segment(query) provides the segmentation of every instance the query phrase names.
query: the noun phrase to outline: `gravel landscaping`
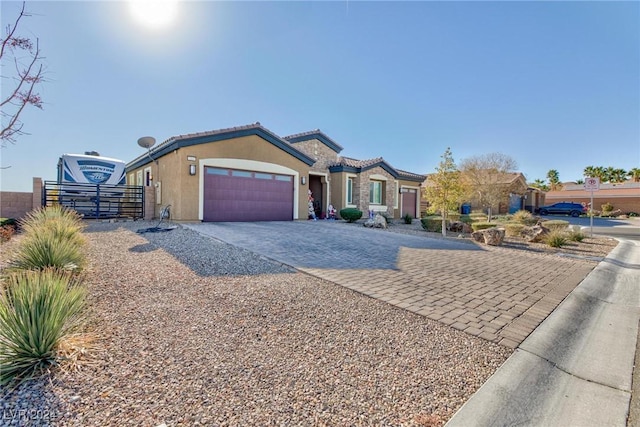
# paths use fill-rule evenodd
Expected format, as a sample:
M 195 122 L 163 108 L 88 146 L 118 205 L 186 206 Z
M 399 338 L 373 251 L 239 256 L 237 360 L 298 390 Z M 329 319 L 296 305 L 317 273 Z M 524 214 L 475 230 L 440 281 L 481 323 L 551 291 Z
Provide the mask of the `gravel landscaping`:
M 250 252 L 207 238 L 180 226 L 165 233 L 135 234 L 135 230 L 156 224 L 140 222 L 92 223 L 86 233 L 91 267 L 87 273 L 92 321 L 87 328 L 100 336 L 91 363 L 76 370 L 55 371 L 54 375 L 24 384 L 14 390 L 0 390 L 1 425 L 105 426 L 248 425 L 358 425 L 441 426 L 488 378 L 510 356 L 510 350 L 319 279 L 302 274 Z M 12 242 L 3 246 L 2 257 L 5 263 Z

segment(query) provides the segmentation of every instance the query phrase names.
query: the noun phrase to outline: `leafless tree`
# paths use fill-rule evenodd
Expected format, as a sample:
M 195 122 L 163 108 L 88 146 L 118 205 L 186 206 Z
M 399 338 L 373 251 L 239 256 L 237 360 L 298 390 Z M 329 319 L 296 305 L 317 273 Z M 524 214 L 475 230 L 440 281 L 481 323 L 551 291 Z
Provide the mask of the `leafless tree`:
M 36 91 L 36 86 L 44 81 L 44 68 L 38 38 L 33 42 L 30 38 L 20 36 L 16 34 L 22 18 L 31 16 L 25 9 L 26 5 L 24 1 L 21 10 L 13 25 L 9 24 L 6 28 L 6 36 L 1 39 L 0 56 L 0 62 L 4 70 L 8 70 L 10 65 L 15 67 L 15 73 L 10 76 L 3 72 L 2 79 L 8 80 L 3 82 L 3 94 L 0 106 L 1 118 L 0 144 L 3 149 L 9 143 L 15 143 L 17 136 L 24 134 L 23 129 L 23 122 L 19 119 L 26 106 L 32 106 L 42 109 L 42 99 Z
M 460 169 L 463 180 L 469 190 L 468 197 L 478 205 L 487 210 L 488 216 L 488 220 L 491 221 L 492 211 L 494 207 L 499 208 L 500 203 L 508 197 L 510 190 L 509 185 L 513 177 L 513 173 L 517 167 L 516 161 L 510 157 L 501 153 L 492 153 L 484 155 L 476 156 L 465 159 L 460 163 Z

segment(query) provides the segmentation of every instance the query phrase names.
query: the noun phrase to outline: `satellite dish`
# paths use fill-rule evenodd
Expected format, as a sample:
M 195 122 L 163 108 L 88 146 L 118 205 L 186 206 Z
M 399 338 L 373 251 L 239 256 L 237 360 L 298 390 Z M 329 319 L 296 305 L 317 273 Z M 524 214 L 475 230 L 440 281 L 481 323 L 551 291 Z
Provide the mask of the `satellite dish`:
M 148 136 L 143 137 L 139 138 L 137 142 L 140 147 L 144 148 L 149 149 L 154 145 L 156 141 L 154 137 Z

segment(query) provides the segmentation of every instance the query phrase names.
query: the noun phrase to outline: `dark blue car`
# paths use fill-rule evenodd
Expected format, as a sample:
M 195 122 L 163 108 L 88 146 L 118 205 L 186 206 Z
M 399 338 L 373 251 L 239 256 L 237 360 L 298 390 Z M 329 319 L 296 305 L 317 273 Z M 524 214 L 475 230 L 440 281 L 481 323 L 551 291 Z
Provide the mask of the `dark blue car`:
M 580 203 L 564 202 L 560 202 L 551 205 L 540 207 L 539 212 L 540 215 L 556 214 L 559 215 L 569 215 L 573 217 L 578 217 L 582 214 L 584 214 L 587 212 L 587 208 Z

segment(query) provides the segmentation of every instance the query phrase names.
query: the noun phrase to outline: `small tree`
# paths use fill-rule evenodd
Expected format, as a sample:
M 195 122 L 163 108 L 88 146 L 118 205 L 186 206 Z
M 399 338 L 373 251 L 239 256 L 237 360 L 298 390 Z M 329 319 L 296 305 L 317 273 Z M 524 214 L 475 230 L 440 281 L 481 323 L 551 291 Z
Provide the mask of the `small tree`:
M 3 93 L 0 106 L 2 122 L 0 133 L 0 145 L 3 149 L 8 143 L 14 143 L 17 136 L 23 134 L 23 124 L 20 120 L 20 116 L 25 108 L 29 105 L 42 109 L 42 100 L 40 96 L 35 90 L 36 86 L 43 81 L 44 68 L 41 62 L 42 58 L 37 38 L 34 43 L 28 38 L 18 36 L 16 32 L 22 18 L 29 15 L 25 10 L 25 3 L 23 2 L 21 10 L 13 25 L 7 25 L 5 37 L 1 39 L 0 54 L 0 60 L 3 70 L 8 70 L 10 62 L 15 70 L 15 75 L 10 77 L 3 73 Z M 9 84 L 7 80 L 13 80 L 13 84 Z
M 463 197 L 465 190 L 462 182 L 460 178 L 460 173 L 455 164 L 450 148 L 447 148 L 444 154 L 441 156 L 442 160 L 436 169 L 436 173 L 428 176 L 424 192 L 427 199 L 432 206 L 440 210 L 442 217 L 442 235 L 446 237 L 446 228 L 447 214 L 449 210 L 456 209 Z
M 631 168 L 633 169 L 629 170 L 627 174 L 631 180 L 632 179 L 635 182 L 640 182 L 640 168 Z
M 541 179 L 537 179 L 533 182 L 531 182 L 527 184 L 531 187 L 537 188 L 544 191 L 548 191 L 550 189 L 549 188 L 545 182 Z
M 469 192 L 467 197 L 477 201 L 478 204 L 487 210 L 489 223 L 492 218 L 492 210 L 494 206 L 499 207 L 500 203 L 507 198 L 511 190 L 509 184 L 513 178 L 512 174 L 517 167 L 516 161 L 509 156 L 499 153 L 491 153 L 486 155 L 476 156 L 462 160 L 460 168 L 465 185 Z

